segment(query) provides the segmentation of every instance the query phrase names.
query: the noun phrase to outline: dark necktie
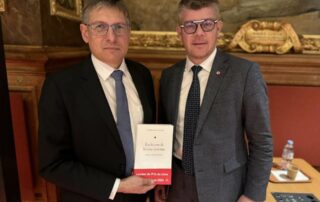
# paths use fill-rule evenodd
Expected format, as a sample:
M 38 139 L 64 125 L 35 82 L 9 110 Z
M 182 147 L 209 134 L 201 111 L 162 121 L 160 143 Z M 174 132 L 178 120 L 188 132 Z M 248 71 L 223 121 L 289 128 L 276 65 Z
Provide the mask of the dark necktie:
M 131 129 L 130 118 L 128 107 L 127 97 L 126 95 L 125 88 L 122 81 L 123 72 L 119 70 L 115 70 L 111 75 L 115 80 L 116 99 L 117 105 L 116 109 L 117 119 L 117 126 L 125 153 L 126 157 L 126 176 L 130 176 L 134 165 L 134 161 L 133 140 L 132 133 Z
M 194 138 L 195 130 L 196 132 L 197 123 L 200 111 L 200 86 L 198 77 L 198 73 L 201 71 L 202 67 L 200 66 L 193 66 L 192 68 L 193 74 L 193 78 L 191 86 L 188 94 L 185 111 L 184 126 L 183 150 L 182 164 L 186 174 L 193 175 L 194 173 L 193 149 Z

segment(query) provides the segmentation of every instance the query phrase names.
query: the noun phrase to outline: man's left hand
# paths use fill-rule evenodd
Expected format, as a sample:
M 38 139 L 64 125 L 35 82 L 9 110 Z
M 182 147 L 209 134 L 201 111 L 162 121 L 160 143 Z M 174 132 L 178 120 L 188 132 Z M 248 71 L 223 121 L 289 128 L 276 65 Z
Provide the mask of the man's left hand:
M 241 196 L 238 200 L 237 202 L 256 202 L 252 200 L 244 195 L 241 195 Z

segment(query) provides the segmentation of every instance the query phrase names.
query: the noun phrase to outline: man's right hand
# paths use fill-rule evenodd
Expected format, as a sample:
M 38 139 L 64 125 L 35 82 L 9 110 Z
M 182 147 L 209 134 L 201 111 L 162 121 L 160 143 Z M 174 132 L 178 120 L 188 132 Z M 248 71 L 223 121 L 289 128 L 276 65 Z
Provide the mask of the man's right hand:
M 120 184 L 118 190 L 118 192 L 129 194 L 143 194 L 152 189 L 155 187 L 155 184 L 153 180 L 151 179 L 144 178 L 137 176 L 131 176 L 123 179 L 121 179 Z

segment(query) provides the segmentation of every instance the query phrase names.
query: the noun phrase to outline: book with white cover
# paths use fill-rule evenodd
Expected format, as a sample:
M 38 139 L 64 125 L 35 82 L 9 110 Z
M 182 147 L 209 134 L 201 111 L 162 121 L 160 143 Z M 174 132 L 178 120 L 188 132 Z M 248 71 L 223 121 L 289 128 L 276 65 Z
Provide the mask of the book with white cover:
M 135 150 L 135 154 L 134 175 L 136 175 L 148 178 L 154 179 L 156 184 L 171 184 L 171 170 L 172 156 L 173 134 L 173 125 L 167 124 L 138 124 L 137 128 L 137 132 Z

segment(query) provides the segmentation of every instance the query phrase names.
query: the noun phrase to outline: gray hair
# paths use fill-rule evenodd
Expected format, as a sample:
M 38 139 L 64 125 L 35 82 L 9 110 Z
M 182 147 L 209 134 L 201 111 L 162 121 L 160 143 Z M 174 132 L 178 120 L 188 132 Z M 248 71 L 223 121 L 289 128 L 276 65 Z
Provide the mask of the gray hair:
M 83 9 L 82 23 L 89 23 L 89 16 L 92 10 L 97 9 L 99 9 L 103 7 L 113 8 L 117 9 L 124 14 L 125 17 L 128 24 L 130 24 L 130 18 L 128 10 L 124 3 L 123 4 L 121 0 L 87 0 L 87 2 Z
M 178 10 L 179 20 L 178 18 L 179 22 L 181 18 L 181 16 L 180 16 L 183 9 L 199 10 L 200 9 L 207 7 L 212 7 L 217 15 L 218 20 L 219 19 L 221 18 L 220 13 L 219 5 L 218 0 L 181 0 L 179 3 Z

